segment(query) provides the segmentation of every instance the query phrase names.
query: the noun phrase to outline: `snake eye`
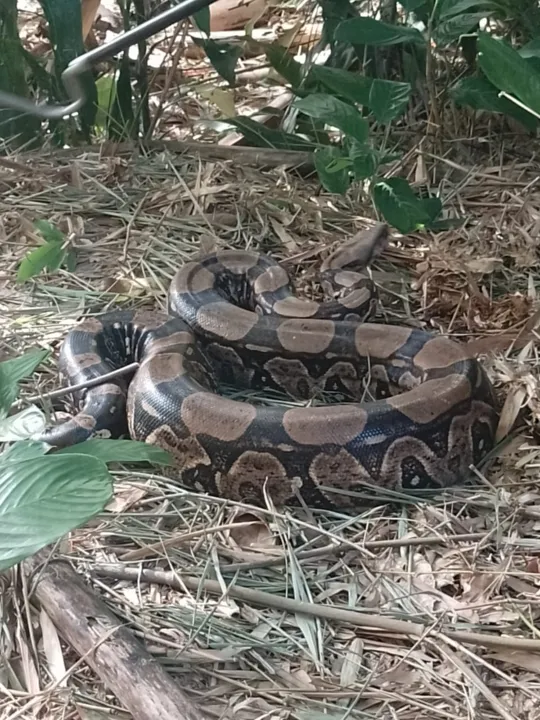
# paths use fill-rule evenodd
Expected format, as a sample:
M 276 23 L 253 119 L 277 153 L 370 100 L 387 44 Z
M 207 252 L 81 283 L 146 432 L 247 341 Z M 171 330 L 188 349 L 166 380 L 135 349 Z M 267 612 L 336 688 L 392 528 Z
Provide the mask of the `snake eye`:
M 423 464 L 418 459 L 413 456 L 408 456 L 403 459 L 401 463 L 401 485 L 403 489 L 424 489 L 432 487 L 436 483 L 436 479 L 429 474 Z

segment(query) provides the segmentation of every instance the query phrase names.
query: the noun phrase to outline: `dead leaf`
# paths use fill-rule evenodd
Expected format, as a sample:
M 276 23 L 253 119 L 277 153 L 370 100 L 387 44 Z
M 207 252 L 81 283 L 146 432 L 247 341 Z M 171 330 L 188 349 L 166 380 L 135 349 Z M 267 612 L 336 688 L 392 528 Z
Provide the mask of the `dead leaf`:
M 490 274 L 494 272 L 503 265 L 502 259 L 494 257 L 485 257 L 481 258 L 475 258 L 470 260 L 465 263 L 466 268 L 472 273 L 483 274 Z
M 235 522 L 239 523 L 239 527 L 234 527 L 227 531 L 228 536 L 233 542 L 238 547 L 252 550 L 256 548 L 265 549 L 274 548 L 276 545 L 276 539 L 269 527 L 264 521 L 249 513 L 245 513 L 235 517 Z M 240 523 L 249 523 L 249 525 L 240 525 Z
M 540 654 L 511 650 L 510 649 L 487 653 L 487 658 L 500 661 L 505 663 L 509 663 L 515 666 L 540 674 Z
M 515 386 L 510 388 L 505 400 L 501 413 L 496 433 L 496 442 L 500 441 L 508 435 L 511 430 L 527 396 L 527 390 L 522 386 Z
M 130 297 L 138 297 L 146 294 L 153 284 L 151 280 L 144 278 L 110 278 L 105 277 L 100 283 L 104 292 L 116 293 L 120 295 L 124 295 Z
M 209 87 L 204 89 L 200 89 L 199 93 L 218 108 L 224 117 L 233 117 L 237 114 L 235 104 L 235 97 L 233 91 L 213 87 Z
M 294 239 L 280 222 L 278 222 L 276 218 L 270 216 L 269 221 L 273 228 L 275 233 L 279 238 L 283 244 L 285 248 L 291 252 L 296 252 L 298 249 L 298 245 L 295 239 Z
M 131 508 L 139 502 L 147 494 L 145 489 L 131 486 L 126 487 L 115 491 L 115 495 L 105 508 L 108 512 L 115 513 L 121 513 Z
M 52 676 L 60 687 L 67 687 L 66 667 L 64 661 L 62 649 L 57 630 L 47 613 L 42 609 L 40 613 L 40 622 L 42 633 L 42 639 L 43 647 L 47 660 L 47 665 Z
M 340 683 L 341 687 L 352 687 L 357 683 L 359 675 L 363 673 L 362 666 L 364 643 L 361 638 L 355 637 L 349 645 L 343 663 L 340 674 Z
M 23 636 L 20 627 L 16 630 L 17 639 L 17 643 L 20 655 L 25 684 L 25 688 L 29 694 L 34 695 L 39 693 L 41 689 L 39 675 L 31 652 L 27 640 Z

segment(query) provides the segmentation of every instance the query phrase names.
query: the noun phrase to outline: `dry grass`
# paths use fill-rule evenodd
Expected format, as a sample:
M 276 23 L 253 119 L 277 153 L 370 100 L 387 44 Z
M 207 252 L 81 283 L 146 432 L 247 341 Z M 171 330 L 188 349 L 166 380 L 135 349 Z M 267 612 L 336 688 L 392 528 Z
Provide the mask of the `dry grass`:
M 436 328 L 498 352 L 486 360 L 505 406 L 505 423 L 524 405 L 519 431 L 477 487 L 452 491 L 418 503 L 404 498 L 362 506 L 357 516 L 299 510 L 257 510 L 187 492 L 158 475 L 126 469 L 118 472 L 115 498 L 106 514 L 71 534 L 60 549 L 211 717 L 307 719 L 328 718 L 439 720 L 454 718 L 537 720 L 540 716 L 540 655 L 512 647 L 516 638 L 537 639 L 540 527 L 537 441 L 533 433 L 539 405 L 534 313 L 540 195 L 536 186 L 539 168 L 509 156 L 458 168 L 441 158 L 425 158 L 431 176 L 442 189 L 447 211 L 469 217 L 468 227 L 427 237 L 398 238 L 373 272 L 384 290 L 384 319 Z M 161 152 L 147 158 L 80 153 L 17 157 L 18 169 L 0 164 L 2 257 L 0 280 L 1 340 L 4 354 L 57 343 L 80 316 L 120 305 L 164 306 L 165 291 L 175 267 L 204 247 L 256 247 L 282 257 L 302 293 L 316 293 L 316 268 L 326 252 L 375 217 L 359 197 L 339 202 L 317 192 L 316 185 L 279 170 L 269 171 Z M 3 695 L 1 717 L 82 717 L 91 710 L 122 715 L 111 696 L 32 607 L 15 571 L 5 574 L 2 607 Z M 78 256 L 77 272 L 42 276 L 23 288 L 12 281 L 19 260 L 35 242 L 31 221 L 46 218 L 67 232 Z M 127 571 L 141 565 L 152 571 L 174 571 L 181 586 L 156 574 L 153 584 L 132 580 Z M 380 630 L 343 621 L 343 608 L 380 616 Z M 48 392 L 58 384 L 53 362 L 25 393 Z M 313 605 L 310 615 L 279 610 L 274 599 L 284 597 Z M 394 620 L 424 623 L 423 637 L 412 638 L 397 629 Z M 253 603 L 235 598 L 234 587 L 258 591 Z M 487 638 L 470 645 L 452 631 L 483 634 Z M 218 580 L 226 597 L 205 592 L 207 580 Z M 517 352 L 510 349 L 512 339 L 528 339 Z M 488 641 L 502 633 L 506 638 L 499 648 Z M 451 151 L 454 164 L 460 153 L 454 144 Z

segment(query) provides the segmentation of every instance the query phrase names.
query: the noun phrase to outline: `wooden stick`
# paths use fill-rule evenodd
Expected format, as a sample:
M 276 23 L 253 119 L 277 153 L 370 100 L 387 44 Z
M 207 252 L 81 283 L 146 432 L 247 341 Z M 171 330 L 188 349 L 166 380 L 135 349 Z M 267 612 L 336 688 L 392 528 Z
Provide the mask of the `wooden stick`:
M 33 593 L 62 636 L 86 661 L 135 720 L 207 720 L 207 716 L 194 706 L 180 687 L 123 624 L 111 612 L 102 600 L 86 587 L 80 577 L 66 562 L 58 561 L 49 562 L 50 548 L 41 551 L 22 563 L 25 572 L 36 573 L 35 585 Z
M 430 635 L 434 637 L 446 637 L 461 643 L 485 647 L 494 647 L 535 652 L 540 652 L 540 640 L 501 635 L 446 629 L 439 631 L 420 623 L 395 619 L 371 613 L 365 613 L 343 608 L 304 602 L 244 587 L 230 586 L 226 593 L 232 598 L 250 603 L 291 613 L 298 613 L 343 623 L 358 627 L 371 628 L 376 630 L 418 638 Z M 156 571 L 138 568 L 130 568 L 120 564 L 98 564 L 92 569 L 99 575 L 116 579 L 131 580 L 166 585 L 182 591 L 184 586 L 193 591 L 205 591 L 213 595 L 223 596 L 223 589 L 220 582 L 182 575 L 180 582 L 175 573 L 166 571 Z

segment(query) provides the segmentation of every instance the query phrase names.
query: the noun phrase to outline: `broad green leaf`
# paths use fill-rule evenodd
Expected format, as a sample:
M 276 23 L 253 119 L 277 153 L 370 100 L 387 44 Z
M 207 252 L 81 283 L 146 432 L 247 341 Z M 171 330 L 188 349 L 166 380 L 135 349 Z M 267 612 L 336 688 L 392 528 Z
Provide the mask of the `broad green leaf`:
M 73 529 L 85 523 L 103 509 L 112 496 L 112 478 L 103 462 L 92 456 L 51 454 L 44 457 L 36 456 L 23 460 L 9 460 L 4 463 L 0 460 L 0 570 L 4 570 L 60 538 Z
M 478 32 L 479 65 L 489 80 L 500 90 L 515 96 L 525 105 L 540 115 L 540 73 L 534 70 L 524 58 L 504 41 L 496 39 L 484 32 Z
M 492 0 L 443 0 L 439 3 L 438 10 L 438 21 L 440 22 L 453 17 L 474 13 L 478 13 L 483 10 L 483 16 L 487 17 L 497 8 L 495 4 Z
M 59 243 L 63 243 L 65 240 L 65 235 L 61 231 L 46 220 L 38 220 L 34 222 L 35 228 L 40 232 L 44 239 L 48 243 L 53 243 L 54 242 Z
M 342 22 L 337 26 L 334 37 L 339 42 L 347 42 L 355 45 L 386 46 L 407 43 L 414 43 L 425 46 L 426 41 L 422 34 L 415 28 L 381 22 L 369 17 L 356 17 Z
M 49 36 L 54 53 L 55 73 L 59 86 L 63 87 L 61 80 L 62 73 L 73 60 L 85 53 L 85 48 L 82 36 L 82 23 L 81 4 L 80 0 L 40 0 L 49 28 Z M 81 120 L 81 125 L 86 138 L 90 141 L 90 133 L 95 121 L 97 94 L 92 71 L 86 71 L 80 77 L 80 82 L 84 87 L 87 99 L 83 107 L 78 113 Z
M 524 125 L 529 131 L 534 131 L 539 122 L 534 116 L 505 97 L 500 97 L 497 88 L 485 78 L 475 77 L 466 77 L 456 83 L 450 90 L 450 94 L 454 102 L 458 105 L 465 105 L 477 110 L 482 110 L 499 113 L 513 117 Z
M 0 442 L 15 442 L 31 438 L 43 432 L 46 428 L 47 422 L 45 414 L 36 405 L 31 405 L 22 410 L 2 418 L 0 414 Z
M 22 440 L 11 444 L 0 456 L 0 467 L 4 467 L 7 463 L 23 461 L 44 456 L 48 452 L 49 448 L 47 444 L 40 441 L 26 440 Z
M 16 278 L 20 284 L 35 276 L 45 269 L 51 271 L 57 270 L 61 265 L 64 259 L 66 252 L 62 245 L 56 242 L 49 242 L 40 246 L 28 254 L 20 263 Z
M 409 102 L 412 88 L 408 83 L 404 83 L 384 80 L 374 79 L 371 88 L 369 98 L 369 106 L 378 122 L 381 124 L 388 124 L 404 112 Z
M 402 178 L 394 177 L 377 182 L 372 188 L 373 199 L 377 208 L 387 222 L 396 228 L 399 232 L 406 234 L 429 222 L 429 216 L 421 201 L 414 193 L 407 181 Z
M 8 359 L 0 363 L 0 417 L 5 417 L 11 406 L 18 396 L 18 383 L 23 379 L 31 375 L 34 371 L 50 354 L 48 350 L 34 350 L 26 353 L 16 358 Z
M 308 79 L 317 81 L 324 86 L 335 95 L 340 96 L 360 105 L 369 106 L 369 93 L 374 79 L 362 75 L 336 68 L 319 65 L 313 65 L 310 70 Z
M 438 196 L 433 196 L 431 197 L 423 198 L 419 199 L 422 206 L 428 216 L 429 220 L 426 224 L 427 227 L 432 227 L 432 223 L 435 221 L 442 211 L 443 207 L 442 202 Z
M 372 147 L 367 144 L 363 144 L 353 140 L 349 150 L 349 155 L 352 165 L 352 171 L 356 180 L 362 180 L 372 178 L 376 173 L 378 165 L 378 153 Z
M 486 13 L 479 12 L 477 13 L 468 13 L 453 17 L 437 25 L 434 35 L 436 42 L 441 45 L 451 43 L 460 38 L 461 35 L 469 33 L 473 31 L 481 20 L 486 17 Z
M 160 448 L 141 442 L 130 440 L 124 440 L 93 438 L 79 444 L 63 448 L 57 451 L 57 454 L 70 454 L 94 456 L 105 463 L 114 462 L 146 462 L 164 465 L 170 465 L 172 461 L 170 455 Z
M 535 37 L 523 46 L 522 48 L 518 49 L 518 53 L 525 59 L 529 58 L 534 57 L 540 58 L 540 37 Z
M 107 131 L 109 139 L 116 141 L 128 140 L 137 134 L 137 125 L 132 103 L 132 97 L 133 97 L 131 84 L 130 61 L 128 51 L 124 51 L 119 62 L 119 70 L 116 82 L 116 88 L 109 117 L 107 123 Z
M 350 166 L 350 162 L 343 154 L 340 148 L 335 146 L 322 146 L 317 148 L 314 154 L 314 163 L 321 183 L 328 192 L 340 194 L 345 194 L 349 187 L 351 180 L 349 171 L 349 167 L 345 166 L 343 161 L 348 160 L 347 165 Z
M 100 128 L 105 129 L 107 125 L 107 120 L 110 116 L 112 107 L 116 96 L 116 79 L 114 73 L 101 76 L 96 82 L 97 94 L 97 109 L 95 121 L 95 125 Z
M 72 273 L 75 271 L 77 262 L 77 255 L 74 249 L 72 248 L 66 251 L 64 260 L 65 266 L 68 271 Z
M 28 54 L 23 47 L 19 38 L 17 8 L 17 0 L 1 0 L 0 5 L 0 90 L 24 97 L 33 95 L 33 89 L 26 74 L 29 64 L 27 60 Z M 35 144 L 39 136 L 42 120 L 25 113 L 7 108 L 0 108 L 0 123 L 2 142 L 8 146 L 19 147 L 23 145 Z
M 210 37 L 210 29 L 211 17 L 210 10 L 209 6 L 202 8 L 193 15 L 193 20 L 198 29 L 206 35 Z
M 193 42 L 204 50 L 210 62 L 216 71 L 230 86 L 234 86 L 236 78 L 235 73 L 237 63 L 242 54 L 242 46 L 224 42 L 219 42 L 209 39 L 199 38 L 195 36 L 191 36 Z
M 293 56 L 288 52 L 286 48 L 277 43 L 273 43 L 265 46 L 265 53 L 268 61 L 274 70 L 277 72 L 295 89 L 299 88 L 302 83 L 304 71 L 303 66 L 295 60 Z
M 337 128 L 343 132 L 346 136 L 354 138 L 363 143 L 369 135 L 369 125 L 356 108 L 330 95 L 319 93 L 295 100 L 294 106 L 310 117 L 321 120 L 330 126 Z
M 257 147 L 264 147 L 291 150 L 312 150 L 316 147 L 315 143 L 293 134 L 270 128 L 248 117 L 238 116 L 239 117 L 227 120 L 228 124 L 232 125 L 238 129 L 243 134 L 250 145 Z

